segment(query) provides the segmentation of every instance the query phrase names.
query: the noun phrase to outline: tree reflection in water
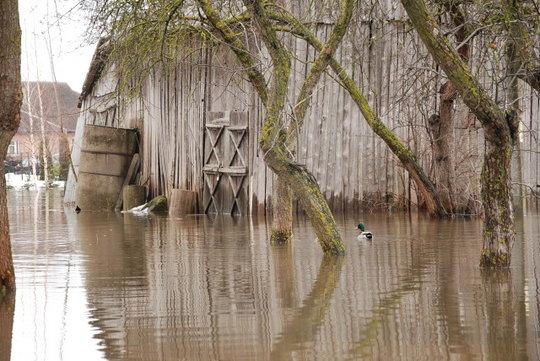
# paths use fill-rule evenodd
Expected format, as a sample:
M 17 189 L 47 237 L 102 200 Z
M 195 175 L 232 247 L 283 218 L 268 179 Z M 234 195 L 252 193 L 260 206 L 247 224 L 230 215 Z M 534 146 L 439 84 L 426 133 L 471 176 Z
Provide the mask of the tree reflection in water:
M 272 348 L 270 355 L 270 360 L 280 360 L 289 359 L 290 353 L 296 350 L 303 349 L 313 342 L 324 319 L 330 306 L 335 290 L 338 285 L 344 260 L 342 257 L 328 256 L 323 256 L 315 282 L 307 298 L 303 301 L 303 305 L 296 313 L 293 319 L 284 326 L 284 330 Z

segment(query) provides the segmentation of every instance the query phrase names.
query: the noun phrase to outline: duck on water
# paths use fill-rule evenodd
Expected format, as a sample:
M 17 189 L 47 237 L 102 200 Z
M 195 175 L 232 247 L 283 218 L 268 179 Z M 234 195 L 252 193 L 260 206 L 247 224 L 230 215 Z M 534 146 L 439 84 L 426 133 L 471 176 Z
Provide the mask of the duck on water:
M 367 232 L 363 223 L 359 223 L 357 227 L 359 229 L 360 233 L 357 237 L 357 240 L 371 240 L 373 239 L 373 235 L 372 232 L 368 231 Z

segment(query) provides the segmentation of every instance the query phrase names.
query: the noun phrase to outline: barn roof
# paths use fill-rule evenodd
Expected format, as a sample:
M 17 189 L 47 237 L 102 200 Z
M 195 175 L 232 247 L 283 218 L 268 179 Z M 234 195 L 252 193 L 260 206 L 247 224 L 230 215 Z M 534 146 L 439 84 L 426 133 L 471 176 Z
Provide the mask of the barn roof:
M 101 38 L 98 43 L 91 62 L 90 67 L 83 84 L 82 91 L 79 97 L 78 107 L 80 108 L 83 101 L 86 97 L 92 90 L 96 82 L 100 77 L 102 72 L 105 67 L 111 49 L 110 42 L 107 38 Z

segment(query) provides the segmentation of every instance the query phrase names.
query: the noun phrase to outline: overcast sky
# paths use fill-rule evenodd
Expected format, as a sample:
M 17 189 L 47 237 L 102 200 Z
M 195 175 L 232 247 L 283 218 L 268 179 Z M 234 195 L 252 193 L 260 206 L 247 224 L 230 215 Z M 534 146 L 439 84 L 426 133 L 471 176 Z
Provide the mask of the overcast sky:
M 47 47 L 48 30 L 50 31 L 51 45 L 57 82 L 67 82 L 73 90 L 80 92 L 85 77 L 96 45 L 84 37 L 87 33 L 85 15 L 77 4 L 84 0 L 19 0 L 20 20 L 23 33 L 22 44 L 22 80 L 53 80 Z

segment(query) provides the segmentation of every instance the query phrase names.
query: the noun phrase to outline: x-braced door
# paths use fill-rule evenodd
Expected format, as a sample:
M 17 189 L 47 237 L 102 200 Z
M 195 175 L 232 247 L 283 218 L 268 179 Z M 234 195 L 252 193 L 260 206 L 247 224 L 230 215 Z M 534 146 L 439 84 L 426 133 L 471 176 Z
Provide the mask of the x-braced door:
M 205 140 L 203 176 L 204 180 L 203 205 L 205 213 L 240 214 L 247 214 L 248 210 L 248 153 L 249 149 L 248 124 L 248 112 L 226 112 L 210 112 L 205 127 Z

